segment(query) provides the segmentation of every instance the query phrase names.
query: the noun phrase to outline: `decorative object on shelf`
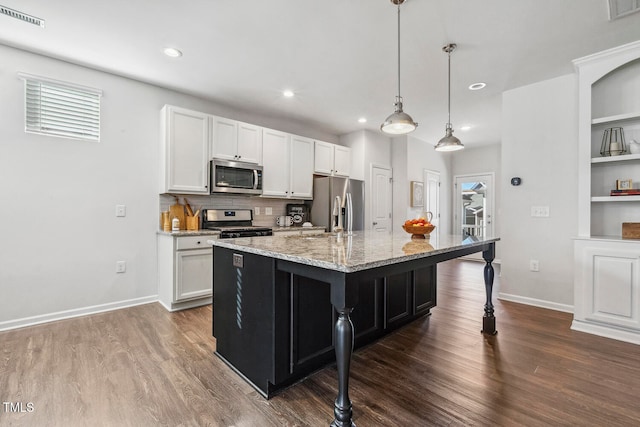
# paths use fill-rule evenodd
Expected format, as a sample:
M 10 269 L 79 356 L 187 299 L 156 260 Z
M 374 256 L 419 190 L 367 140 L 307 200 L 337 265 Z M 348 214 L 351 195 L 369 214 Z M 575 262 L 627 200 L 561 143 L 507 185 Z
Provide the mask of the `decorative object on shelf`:
M 511 178 L 511 185 L 515 186 L 519 186 L 522 182 L 522 179 L 519 177 L 515 177 Z
M 445 131 L 445 136 L 439 141 L 435 147 L 435 151 L 456 151 L 464 148 L 464 146 L 458 138 L 452 135 L 453 131 L 450 118 L 451 108 L 451 53 L 456 49 L 457 45 L 453 43 L 451 43 L 444 46 L 442 50 L 448 54 L 448 120 Z
M 410 203 L 411 207 L 423 207 L 424 203 L 423 197 L 424 191 L 424 186 L 423 182 L 417 181 L 411 181 L 410 196 Z
M 633 189 L 632 179 L 627 179 L 625 180 L 616 180 L 616 190 L 629 190 Z
M 413 131 L 418 126 L 408 114 L 403 112 L 402 98 L 400 94 L 400 5 L 404 3 L 405 0 L 391 0 L 391 3 L 397 5 L 398 25 L 398 93 L 395 104 L 395 110 L 383 123 L 380 128 L 384 133 L 396 135 L 405 134 Z
M 633 184 L 631 179 L 627 179 L 625 180 L 616 180 L 616 189 L 610 191 L 610 196 L 640 196 L 640 188 L 633 189 Z
M 633 223 L 622 223 L 622 238 L 627 239 L 640 239 L 640 223 L 637 222 Z
M 626 145 L 624 139 L 624 132 L 622 127 L 613 127 L 605 129 L 601 145 L 600 154 L 603 156 L 614 156 L 621 155 L 626 153 Z
M 632 139 L 629 143 L 629 152 L 632 154 L 640 154 L 640 143 L 639 143 L 634 139 Z

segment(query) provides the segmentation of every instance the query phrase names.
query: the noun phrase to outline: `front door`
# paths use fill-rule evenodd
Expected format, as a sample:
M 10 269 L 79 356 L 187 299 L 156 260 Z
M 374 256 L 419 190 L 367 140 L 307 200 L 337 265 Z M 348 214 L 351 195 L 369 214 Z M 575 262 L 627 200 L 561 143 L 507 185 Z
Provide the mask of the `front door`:
M 378 231 L 391 231 L 392 223 L 392 184 L 391 180 L 392 176 L 392 169 L 378 166 L 372 166 L 372 182 L 371 195 L 372 203 L 371 207 L 372 215 L 372 225 L 371 229 Z

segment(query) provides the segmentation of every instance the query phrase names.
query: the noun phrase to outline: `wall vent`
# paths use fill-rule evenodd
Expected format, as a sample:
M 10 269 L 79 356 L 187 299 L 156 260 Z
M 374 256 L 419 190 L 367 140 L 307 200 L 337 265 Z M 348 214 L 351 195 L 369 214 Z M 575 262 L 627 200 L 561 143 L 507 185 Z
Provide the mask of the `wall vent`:
M 609 0 L 609 20 L 611 21 L 634 13 L 640 11 L 640 0 Z
M 45 22 L 44 20 L 24 13 L 4 6 L 0 5 L 0 13 L 19 20 L 39 26 L 45 28 Z

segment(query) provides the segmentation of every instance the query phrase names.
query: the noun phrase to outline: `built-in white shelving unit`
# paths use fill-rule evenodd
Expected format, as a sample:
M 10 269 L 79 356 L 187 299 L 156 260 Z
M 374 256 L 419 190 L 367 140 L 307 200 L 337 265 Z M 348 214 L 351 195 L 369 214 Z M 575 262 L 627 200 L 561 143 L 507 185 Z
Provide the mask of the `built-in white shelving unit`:
M 632 179 L 634 188 L 640 188 L 640 154 L 626 154 L 606 157 L 600 155 L 601 142 L 605 129 L 622 126 L 627 144 L 633 139 L 640 141 L 640 41 L 573 61 L 578 74 L 579 99 L 578 130 L 579 139 L 578 154 L 579 186 L 578 233 L 574 247 L 574 314 L 573 329 L 640 344 L 640 240 L 622 238 L 622 222 L 640 222 L 640 196 L 634 195 L 611 196 L 611 190 L 616 189 L 616 180 Z

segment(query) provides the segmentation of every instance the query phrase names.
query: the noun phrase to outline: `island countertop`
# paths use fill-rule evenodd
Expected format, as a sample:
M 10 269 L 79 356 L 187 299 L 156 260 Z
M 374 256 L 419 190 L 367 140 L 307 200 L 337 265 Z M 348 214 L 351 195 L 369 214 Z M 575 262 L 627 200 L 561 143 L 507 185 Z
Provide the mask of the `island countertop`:
M 409 234 L 371 231 L 355 231 L 352 236 L 329 233 L 306 236 L 268 236 L 215 240 L 208 241 L 212 245 L 255 254 L 348 273 L 436 255 L 454 250 L 481 246 L 501 240 L 497 237 L 471 237 L 459 235 L 445 235 L 433 234 L 427 239 L 412 239 Z

